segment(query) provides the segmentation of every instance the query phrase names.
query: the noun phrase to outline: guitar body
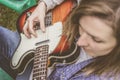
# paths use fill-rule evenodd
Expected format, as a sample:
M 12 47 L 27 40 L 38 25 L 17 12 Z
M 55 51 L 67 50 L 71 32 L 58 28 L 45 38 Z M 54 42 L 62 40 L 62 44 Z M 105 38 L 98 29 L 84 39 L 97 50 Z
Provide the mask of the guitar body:
M 36 29 L 36 32 L 38 36 L 37 37 L 37 38 L 32 37 L 31 39 L 28 39 L 22 32 L 23 27 L 25 23 L 27 15 L 26 17 L 26 13 L 28 12 L 32 12 L 35 8 L 35 6 L 29 9 L 24 12 L 23 13 L 19 18 L 17 22 L 17 27 L 18 31 L 20 34 L 20 41 L 17 48 L 16 49 L 12 58 L 11 63 L 11 68 L 15 70 L 19 73 L 24 73 L 25 70 L 29 63 L 34 60 L 35 57 L 34 57 L 36 53 L 36 49 L 39 47 L 48 45 L 47 46 L 49 47 L 48 52 L 48 57 L 47 64 L 48 68 L 51 67 L 52 67 L 56 64 L 70 64 L 76 61 L 80 53 L 80 51 L 78 47 L 74 42 L 70 48 L 69 46 L 65 36 L 63 35 L 62 34 L 62 22 L 57 22 L 59 21 L 63 21 L 59 19 L 60 20 L 54 20 L 53 19 L 54 23 L 53 22 L 49 25 L 46 25 L 49 27 L 46 27 L 46 31 L 44 34 L 40 29 Z M 56 13 L 53 10 L 54 14 Z M 54 17 L 54 15 L 51 16 Z M 47 22 L 46 20 L 45 24 Z
M 70 64 L 77 60 L 77 58 L 79 55 L 79 50 L 78 48 L 74 43 L 70 49 L 68 46 L 69 45 L 65 43 L 68 43 L 65 41 L 65 37 L 61 35 L 62 33 L 62 24 L 63 23 L 59 22 L 55 24 L 46 28 L 46 33 L 44 33 L 40 30 L 36 30 L 37 34 L 39 34 L 37 38 L 32 37 L 31 39 L 26 38 L 24 34 L 20 33 L 21 39 L 17 49 L 16 50 L 12 58 L 11 65 L 11 66 L 14 70 L 18 70 L 19 73 L 24 72 L 24 70 L 27 66 L 34 58 L 34 56 L 36 48 L 44 45 L 49 45 L 48 55 L 49 53 L 48 62 L 48 67 L 51 67 L 55 65 L 53 64 L 59 63 L 63 63 Z

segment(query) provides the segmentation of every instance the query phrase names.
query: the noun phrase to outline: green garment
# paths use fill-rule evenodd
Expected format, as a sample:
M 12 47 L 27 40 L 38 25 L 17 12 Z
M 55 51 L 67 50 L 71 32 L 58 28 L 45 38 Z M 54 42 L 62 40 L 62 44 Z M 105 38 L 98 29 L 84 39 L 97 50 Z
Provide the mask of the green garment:
M 0 68 L 0 80 L 13 80 L 5 71 Z
M 0 4 L 2 4 L 20 13 L 32 6 L 35 5 L 36 5 L 36 0 L 0 0 Z

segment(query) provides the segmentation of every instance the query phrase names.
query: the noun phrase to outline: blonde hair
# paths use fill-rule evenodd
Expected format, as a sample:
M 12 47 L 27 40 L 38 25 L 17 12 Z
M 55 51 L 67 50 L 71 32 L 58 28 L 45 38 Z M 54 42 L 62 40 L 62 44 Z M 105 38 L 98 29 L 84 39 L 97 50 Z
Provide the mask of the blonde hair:
M 64 22 L 63 34 L 66 35 L 68 40 L 70 44 L 74 41 L 74 37 L 78 35 L 79 29 L 79 21 L 82 16 L 94 16 L 99 18 L 100 19 L 104 20 L 104 22 L 110 26 L 113 30 L 114 31 L 114 35 L 117 41 L 117 45 L 116 46 L 109 54 L 102 56 L 96 57 L 93 61 L 92 63 L 91 63 L 83 69 L 84 72 L 91 70 L 93 71 L 89 73 L 99 74 L 98 75 L 106 74 L 110 73 L 109 76 L 115 75 L 113 76 L 115 76 L 120 74 L 120 0 L 82 0 L 80 4 L 80 5 L 75 8 L 67 19 L 65 23 Z

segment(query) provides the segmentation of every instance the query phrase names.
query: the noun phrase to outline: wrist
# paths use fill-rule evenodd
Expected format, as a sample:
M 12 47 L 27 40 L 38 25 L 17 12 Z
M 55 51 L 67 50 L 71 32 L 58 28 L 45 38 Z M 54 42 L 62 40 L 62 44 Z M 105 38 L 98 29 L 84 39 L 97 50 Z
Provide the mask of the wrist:
M 39 0 L 38 5 L 39 6 L 41 7 L 42 5 L 44 8 L 46 13 L 47 11 L 47 7 L 46 3 L 42 0 Z

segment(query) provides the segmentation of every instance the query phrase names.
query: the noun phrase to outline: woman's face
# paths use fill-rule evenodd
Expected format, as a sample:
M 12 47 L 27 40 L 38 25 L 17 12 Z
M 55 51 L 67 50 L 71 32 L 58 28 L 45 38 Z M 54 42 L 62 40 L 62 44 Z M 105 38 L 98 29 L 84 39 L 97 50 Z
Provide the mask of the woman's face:
M 115 46 L 116 44 L 116 40 L 114 36 L 113 35 L 113 31 L 111 27 L 107 25 L 104 21 L 96 17 L 90 16 L 85 16 L 81 18 L 79 22 L 80 24 L 79 30 L 80 36 L 80 37 L 77 42 L 77 45 L 81 46 L 85 51 L 85 52 L 91 56 L 95 57 L 105 55 L 109 53 Z

